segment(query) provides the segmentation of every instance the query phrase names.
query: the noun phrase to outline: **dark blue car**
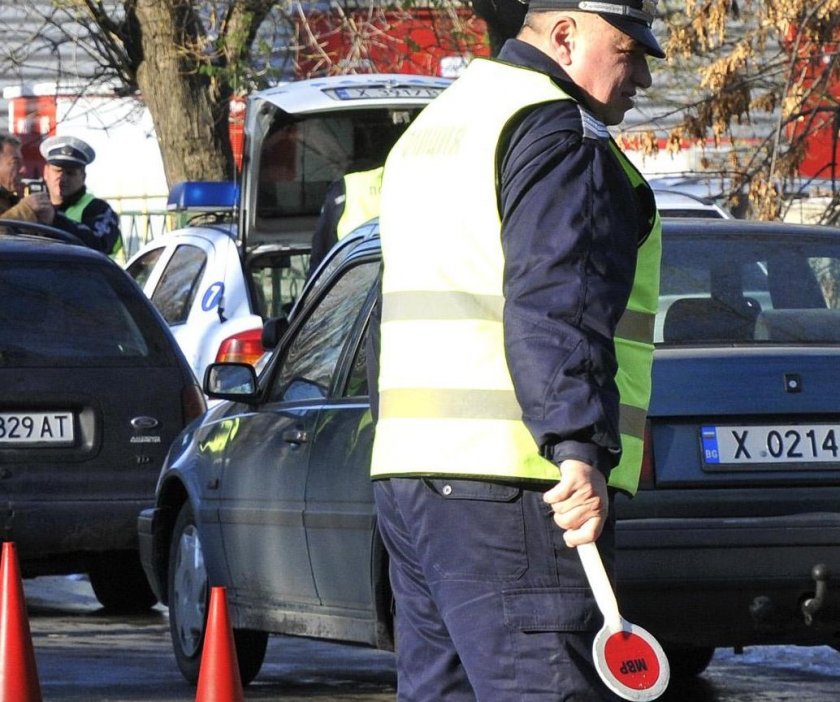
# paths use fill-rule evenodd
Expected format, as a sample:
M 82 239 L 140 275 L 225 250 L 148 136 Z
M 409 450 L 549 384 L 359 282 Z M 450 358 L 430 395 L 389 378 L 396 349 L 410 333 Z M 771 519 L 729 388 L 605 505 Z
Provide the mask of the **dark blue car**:
M 3 526 L 1 540 L 16 542 L 23 577 L 87 573 L 97 599 L 108 611 L 144 612 L 157 603 L 138 560 L 136 514 L 154 499 L 156 482 L 170 444 L 181 431 L 206 410 L 204 397 L 190 367 L 163 319 L 139 288 L 113 260 L 82 245 L 75 236 L 41 225 L 0 219 L 0 512 Z
M 675 677 L 702 673 L 715 648 L 785 643 L 838 646 L 840 594 L 828 574 L 840 570 L 840 229 L 726 220 L 674 219 L 665 220 L 661 299 L 645 469 L 639 494 L 617 501 L 619 595 L 624 616 L 650 630 L 665 644 Z M 360 642 L 382 648 L 393 648 L 386 554 L 377 533 L 368 469 L 373 428 L 369 411 L 364 340 L 379 269 L 379 243 L 373 223 L 339 243 L 306 289 L 287 331 L 259 379 L 247 365 L 212 365 L 204 390 L 223 401 L 177 439 L 158 482 L 156 506 L 139 515 L 141 554 L 152 588 L 169 607 L 174 653 L 187 679 L 197 679 L 209 584 L 227 587 L 243 681 L 259 672 L 269 632 Z

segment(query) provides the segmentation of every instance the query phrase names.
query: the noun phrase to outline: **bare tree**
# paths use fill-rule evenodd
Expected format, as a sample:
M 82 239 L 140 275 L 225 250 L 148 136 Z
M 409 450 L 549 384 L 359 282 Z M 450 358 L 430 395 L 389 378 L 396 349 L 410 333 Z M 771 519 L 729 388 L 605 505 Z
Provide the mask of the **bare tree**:
M 202 17 L 193 3 L 180 0 L 131 0 L 134 18 L 140 30 L 140 51 L 142 58 L 135 73 L 137 85 L 153 117 L 169 183 L 181 180 L 231 177 L 233 170 L 229 133 L 230 102 L 236 79 L 243 65 L 247 65 L 256 33 L 274 3 L 268 0 L 244 0 L 230 3 Z M 98 26 L 104 29 L 106 17 L 95 18 Z M 93 9 L 91 0 L 85 0 L 88 7 Z
M 340 3 L 302 4 L 288 0 L 22 0 L 0 18 L 0 70 L 9 75 L 24 75 L 35 63 L 51 62 L 57 81 L 72 80 L 87 90 L 106 88 L 119 95 L 138 95 L 149 109 L 159 141 L 167 181 L 232 178 L 234 171 L 229 126 L 231 98 L 265 86 L 281 78 L 382 70 L 384 66 L 402 66 L 408 72 L 435 71 L 422 54 L 433 55 L 440 48 L 466 56 L 483 50 L 484 25 L 477 26 L 469 6 L 457 0 L 433 0 L 408 12 L 400 2 L 387 6 L 376 0 L 349 0 Z M 433 21 L 423 27 L 425 39 L 417 40 L 411 19 L 418 11 L 430 11 Z
M 520 0 L 338 0 L 317 4 L 280 0 L 23 0 L 3 8 L 0 18 L 0 70 L 7 75 L 23 74 L 32 61 L 50 59 L 60 79 L 71 77 L 89 86 L 108 86 L 119 95 L 140 95 L 152 114 L 168 181 L 228 178 L 234 173 L 228 127 L 230 100 L 282 78 L 381 70 L 398 66 L 410 72 L 437 72 L 437 60 L 447 53 L 471 57 L 497 51 L 505 39 L 515 36 L 527 8 Z M 656 30 L 664 42 L 669 60 L 651 62 L 656 85 L 640 111 L 646 121 L 627 126 L 621 138 L 648 153 L 691 146 L 707 150 L 703 163 L 707 176 L 718 179 L 721 194 L 759 218 L 778 218 L 802 191 L 825 194 L 821 222 L 837 222 L 840 215 L 834 147 L 815 180 L 799 176 L 816 138 L 838 138 L 840 0 L 660 0 Z M 411 21 L 425 11 L 435 19 L 420 41 Z
M 54 57 L 55 78 L 60 82 L 73 81 L 81 92 L 107 88 L 117 95 L 139 95 L 150 111 L 161 148 L 167 181 L 232 177 L 233 169 L 228 124 L 230 100 L 242 75 L 256 75 L 251 68 L 252 50 L 257 32 L 276 1 L 272 0 L 239 0 L 222 3 L 175 0 L 130 0 L 105 2 L 94 0 L 27 0 L 17 5 L 19 26 L 29 29 L 6 44 L 0 62 L 20 74 L 28 65 Z M 8 23 L 4 35 L 11 36 Z
M 667 0 L 661 9 L 668 27 L 668 70 L 657 75 L 662 86 L 652 99 L 660 108 L 651 123 L 624 137 L 654 153 L 662 139 L 673 152 L 691 145 L 708 151 L 703 163 L 708 175 L 718 179 L 721 193 L 735 206 L 760 219 L 777 219 L 803 197 L 820 198 L 820 206 L 813 218 L 824 223 L 838 223 L 838 166 L 836 162 L 840 87 L 840 0 Z M 814 146 L 821 146 L 822 162 L 815 162 Z M 811 178 L 801 176 L 806 159 Z

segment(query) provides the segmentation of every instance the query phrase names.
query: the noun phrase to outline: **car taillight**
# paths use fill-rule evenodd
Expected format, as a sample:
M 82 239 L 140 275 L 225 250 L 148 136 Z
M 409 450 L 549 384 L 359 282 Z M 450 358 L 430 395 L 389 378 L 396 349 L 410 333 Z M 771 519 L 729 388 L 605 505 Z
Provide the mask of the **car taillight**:
M 645 427 L 642 464 L 640 474 L 639 489 L 652 489 L 654 486 L 654 469 L 653 442 L 650 422 L 647 422 Z
M 239 333 L 224 340 L 220 345 L 216 358 L 216 362 L 239 362 L 254 365 L 265 352 L 261 339 L 262 329 L 258 328 Z
M 206 409 L 206 402 L 205 397 L 200 387 L 194 383 L 184 387 L 181 394 L 182 412 L 185 425 L 204 413 Z

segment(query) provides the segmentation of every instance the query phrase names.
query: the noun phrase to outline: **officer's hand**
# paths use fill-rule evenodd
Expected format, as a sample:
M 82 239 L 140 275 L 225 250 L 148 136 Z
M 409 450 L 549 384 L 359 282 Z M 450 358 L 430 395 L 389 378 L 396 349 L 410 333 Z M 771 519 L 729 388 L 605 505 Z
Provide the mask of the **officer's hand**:
M 560 465 L 561 477 L 560 482 L 544 494 L 544 500 L 553 508 L 555 524 L 565 530 L 564 540 L 569 548 L 595 541 L 601 533 L 608 511 L 609 501 L 606 480 L 603 474 L 588 464 L 577 460 L 565 460 Z
M 48 225 L 52 225 L 55 215 L 55 210 L 50 200 L 49 192 L 37 192 L 26 197 L 21 201 L 25 202 L 34 210 L 39 222 Z

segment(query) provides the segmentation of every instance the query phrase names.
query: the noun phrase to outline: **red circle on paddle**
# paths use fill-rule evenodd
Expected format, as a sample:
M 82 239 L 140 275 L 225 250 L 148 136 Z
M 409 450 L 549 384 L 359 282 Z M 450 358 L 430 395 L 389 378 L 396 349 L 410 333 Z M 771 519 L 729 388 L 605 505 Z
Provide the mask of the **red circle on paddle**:
M 657 653 L 647 640 L 633 631 L 620 631 L 610 635 L 604 646 L 604 661 L 610 672 L 617 681 L 629 688 L 639 690 L 648 690 L 656 684 L 660 676 L 660 665 Z

